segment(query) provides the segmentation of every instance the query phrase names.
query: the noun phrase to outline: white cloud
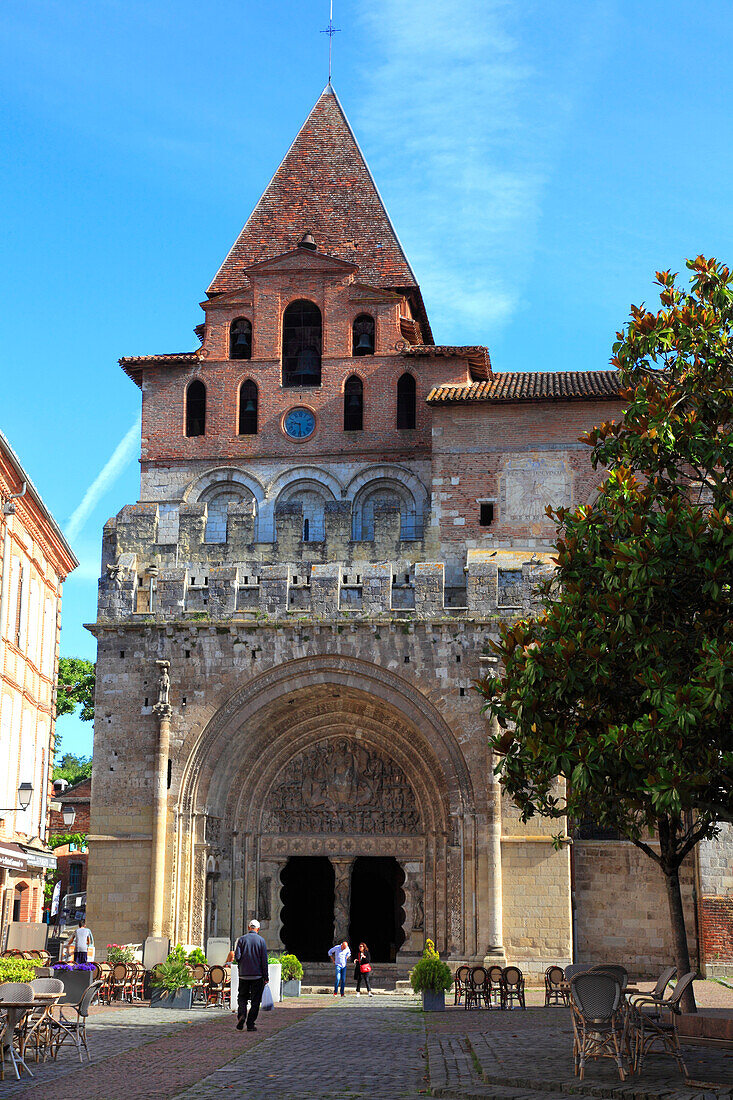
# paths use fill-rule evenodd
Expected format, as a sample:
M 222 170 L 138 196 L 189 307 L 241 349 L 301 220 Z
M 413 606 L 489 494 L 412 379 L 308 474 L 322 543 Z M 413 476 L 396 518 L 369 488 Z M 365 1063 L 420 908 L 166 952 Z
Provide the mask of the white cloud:
M 116 447 L 112 455 L 87 489 L 81 501 L 68 520 L 65 533 L 69 541 L 73 542 L 81 531 L 92 512 L 105 494 L 138 452 L 140 441 L 141 419 L 139 415 L 135 422 Z

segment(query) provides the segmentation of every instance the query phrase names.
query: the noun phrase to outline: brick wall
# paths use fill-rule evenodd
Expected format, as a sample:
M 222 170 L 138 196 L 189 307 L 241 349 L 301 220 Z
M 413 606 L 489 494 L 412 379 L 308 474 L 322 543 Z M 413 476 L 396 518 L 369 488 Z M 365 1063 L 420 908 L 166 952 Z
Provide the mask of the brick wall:
M 730 962 L 733 967 L 733 896 L 721 897 L 703 896 L 700 901 L 699 911 L 700 929 L 704 960 L 711 963 L 722 961 Z

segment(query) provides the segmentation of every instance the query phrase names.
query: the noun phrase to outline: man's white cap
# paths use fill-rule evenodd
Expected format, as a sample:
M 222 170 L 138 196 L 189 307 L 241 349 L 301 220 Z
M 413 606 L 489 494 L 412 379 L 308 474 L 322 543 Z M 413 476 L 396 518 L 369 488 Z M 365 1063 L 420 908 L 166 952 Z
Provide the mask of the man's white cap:
M 254 927 L 258 929 L 260 928 L 260 923 L 259 921 L 255 919 L 251 919 L 249 922 L 248 927 L 252 928 L 253 927 Z

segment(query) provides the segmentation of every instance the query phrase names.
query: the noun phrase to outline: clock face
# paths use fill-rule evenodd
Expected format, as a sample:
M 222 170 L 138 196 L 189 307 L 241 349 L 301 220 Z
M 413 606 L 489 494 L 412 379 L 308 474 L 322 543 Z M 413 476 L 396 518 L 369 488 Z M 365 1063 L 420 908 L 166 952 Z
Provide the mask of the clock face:
M 284 416 L 283 426 L 286 434 L 291 438 L 297 440 L 304 440 L 313 434 L 316 424 L 316 420 L 315 416 L 309 409 L 303 408 L 293 408 Z

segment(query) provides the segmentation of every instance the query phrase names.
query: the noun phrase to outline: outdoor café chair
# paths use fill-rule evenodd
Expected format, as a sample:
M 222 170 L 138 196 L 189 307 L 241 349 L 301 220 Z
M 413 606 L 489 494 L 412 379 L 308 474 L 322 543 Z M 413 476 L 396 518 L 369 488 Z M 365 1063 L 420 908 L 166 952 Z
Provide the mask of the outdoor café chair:
M 470 972 L 470 967 L 464 964 L 457 968 L 454 977 L 454 1005 L 460 1004 L 465 997 L 467 991 Z
M 662 999 L 667 987 L 675 976 L 677 971 L 675 966 L 668 966 L 662 970 L 652 991 L 645 995 L 655 1000 Z
M 143 1000 L 145 996 L 144 989 L 146 972 L 144 966 L 139 962 L 133 963 L 134 971 L 131 978 L 132 993 L 132 997 L 137 1000 Z
M 486 969 L 482 966 L 476 966 L 471 969 L 470 973 L 464 1001 L 464 1009 L 470 1009 L 476 1007 L 480 1008 L 482 1004 L 488 1006 L 487 993 L 487 987 L 488 975 Z
M 503 971 L 500 965 L 493 965 L 488 969 L 487 976 L 487 1009 L 505 1009 L 505 991 L 503 979 Z
M 574 1037 L 573 1052 L 575 1073 L 583 1081 L 586 1061 L 590 1058 L 614 1058 L 621 1081 L 625 1081 L 625 1072 L 621 1053 L 625 1042 L 625 1015 L 620 1009 L 623 996 L 621 986 L 617 978 L 610 974 L 601 972 L 590 972 L 574 976 L 571 981 L 571 1001 Z
M 192 991 L 192 999 L 194 1003 L 198 999 L 206 1003 L 207 989 L 207 982 L 209 969 L 206 964 L 198 963 L 193 966 L 193 971 L 194 983 Z
M 615 964 L 599 964 L 591 968 L 590 973 L 607 973 L 617 978 L 621 985 L 622 991 L 625 991 L 628 984 L 628 972 L 625 967 Z
M 557 965 L 550 965 L 545 972 L 545 1006 L 552 1005 L 562 1005 L 566 1006 L 568 1003 L 568 996 L 565 984 L 565 977 L 563 969 Z
M 64 984 L 59 978 L 35 978 L 29 983 L 35 997 L 42 996 L 49 998 L 48 1003 L 41 1003 L 34 1005 L 32 1011 L 26 1014 L 18 1027 L 20 1052 L 24 1059 L 26 1050 L 30 1044 L 34 1046 L 36 1064 L 40 1059 L 42 1051 L 44 1062 L 48 1052 L 50 1036 L 50 1013 L 53 1003 L 50 999 L 52 997 L 60 998 L 64 992 Z
M 211 1004 L 220 1005 L 224 1004 L 224 997 L 227 974 L 225 968 L 219 965 L 215 965 L 210 968 L 208 978 L 207 1006 Z
M 522 1009 L 526 1009 L 525 998 L 525 981 L 521 970 L 515 966 L 509 966 L 503 969 L 502 975 L 504 990 L 504 1008 L 511 1008 L 513 1003 Z
M 687 1071 L 682 1053 L 674 1020 L 674 1016 L 681 1014 L 680 1001 L 684 993 L 698 975 L 693 971 L 686 974 L 678 981 L 671 995 L 667 999 L 641 995 L 632 997 L 630 1012 L 630 1025 L 634 1042 L 634 1067 L 637 1072 L 641 1072 L 644 1056 L 653 1049 L 658 1049 L 675 1057 L 680 1072 L 686 1077 Z
M 132 978 L 131 971 L 127 964 L 122 962 L 118 962 L 112 966 L 112 989 L 113 999 L 132 1001 Z
M 91 1005 L 98 993 L 101 983 L 96 981 L 91 983 L 84 993 L 78 1005 L 63 1006 L 67 1009 L 71 1009 L 76 1012 L 76 1018 L 70 1018 L 64 1015 L 64 1008 L 61 1009 L 59 1020 L 52 1019 L 51 1024 L 52 1036 L 52 1054 L 55 1061 L 57 1057 L 59 1048 L 67 1038 L 76 1045 L 80 1062 L 83 1062 L 82 1047 L 87 1054 L 88 1061 L 91 1061 L 86 1034 L 86 1023 Z
M 33 1075 L 25 1063 L 20 1048 L 17 1055 L 14 1048 L 19 1014 L 21 1019 L 33 1005 L 33 991 L 28 983 L 9 982 L 0 985 L 0 1011 L 4 1012 L 3 1036 L 0 1042 L 0 1079 L 4 1080 L 4 1054 L 6 1047 L 17 1079 L 20 1077 L 18 1065 L 22 1065 L 32 1078 Z M 12 1007 L 9 1005 L 27 1005 L 28 1009 Z M 3 1002 L 8 1003 L 8 1007 L 3 1010 Z
M 577 974 L 589 972 L 589 966 L 582 964 L 571 964 L 564 968 L 565 979 L 569 983 Z

